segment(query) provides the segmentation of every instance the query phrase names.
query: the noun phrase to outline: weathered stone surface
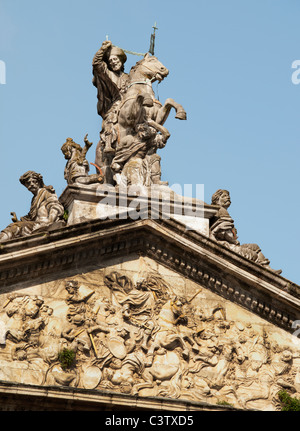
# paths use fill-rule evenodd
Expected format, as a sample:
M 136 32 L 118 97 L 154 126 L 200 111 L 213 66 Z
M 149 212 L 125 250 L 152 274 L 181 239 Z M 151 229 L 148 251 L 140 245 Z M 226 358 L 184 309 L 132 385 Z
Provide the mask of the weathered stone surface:
M 157 149 L 164 148 L 170 136 L 169 131 L 163 126 L 172 108 L 176 111 L 176 118 L 186 120 L 186 113 L 182 106 L 169 97 L 163 105 L 156 99 L 151 84 L 156 81 L 160 82 L 169 75 L 168 69 L 154 56 L 147 54 L 131 68 L 129 74 L 124 73 L 124 65 L 127 59 L 126 55 L 123 50 L 113 45 L 111 41 L 104 41 L 102 45 L 93 58 L 93 83 L 97 89 L 97 112 L 103 119 L 100 137 L 96 152 L 96 164 L 104 171 L 104 183 L 148 186 L 152 184 L 161 184 L 161 178 L 160 157 L 157 153 Z
M 42 175 L 32 171 L 28 171 L 20 177 L 20 181 L 33 195 L 33 196 L 29 213 L 25 216 L 18 219 L 15 213 L 11 213 L 13 223 L 12 223 L 0 232 L 0 243 L 8 241 L 12 239 L 32 235 L 30 234 L 45 232 L 58 227 L 63 227 L 65 223 L 63 219 L 64 209 L 58 200 L 58 199 L 52 186 L 45 186 Z
M 215 215 L 210 228 L 210 236 L 219 243 L 233 251 L 265 267 L 267 267 L 271 270 L 279 274 L 283 271 L 279 270 L 273 270 L 270 266 L 270 261 L 263 254 L 259 245 L 250 243 L 251 244 L 242 244 L 238 241 L 237 230 L 235 227 L 233 219 L 230 216 L 227 210 L 231 204 L 230 195 L 227 190 L 218 189 L 212 197 L 212 205 L 219 205 L 219 209 Z
M 238 409 L 278 410 L 277 391 L 285 387 L 298 396 L 300 359 L 298 339 L 293 334 L 293 322 L 299 318 L 299 298 L 287 292 L 288 281 L 270 271 L 227 250 L 199 233 L 187 232 L 182 225 L 170 220 L 164 222 L 148 220 L 128 221 L 117 220 L 106 222 L 88 222 L 53 232 L 46 238 L 36 237 L 30 249 L 30 239 L 26 240 L 26 252 L 21 249 L 20 240 L 10 244 L 10 248 L 0 256 L 0 319 L 1 323 L 0 380 L 9 383 L 42 387 L 58 387 L 98 392 L 100 399 L 107 391 L 121 395 L 156 398 L 215 404 L 226 401 Z M 58 356 L 65 348 L 76 353 L 76 361 L 73 367 L 63 369 Z M 17 272 L 8 273 L 7 278 L 1 277 L 3 267 L 19 268 Z M 23 271 L 27 264 L 27 276 Z
M 206 204 L 198 199 L 180 196 L 167 186 L 153 185 L 151 187 L 131 188 L 116 188 L 110 185 L 101 185 L 85 186 L 81 184 L 73 184 L 65 189 L 60 198 L 60 200 L 68 212 L 68 225 L 73 225 L 90 220 L 128 219 L 149 219 L 156 220 L 160 218 L 167 220 L 171 219 L 179 221 L 189 229 L 203 234 L 209 237 L 209 228 L 210 220 L 218 210 L 216 206 Z
M 196 410 L 279 409 L 278 391 L 282 389 L 300 397 L 300 360 L 298 336 L 300 320 L 300 287 L 285 279 L 272 269 L 257 244 L 241 244 L 237 241 L 235 225 L 227 210 L 230 204 L 229 192 L 218 189 L 210 206 L 197 199 L 183 198 L 161 181 L 160 158 L 156 151 L 166 145 L 170 135 L 164 124 L 172 107 L 176 112 L 176 119 L 187 119 L 183 107 L 170 98 L 163 105 L 154 98 L 151 82 L 163 80 L 169 72 L 157 58 L 148 54 L 134 66 L 128 75 L 124 72 L 125 52 L 105 40 L 93 61 L 93 82 L 98 91 L 98 112 L 103 121 L 96 153 L 97 174 L 90 174 L 86 154 L 91 145 L 85 135 L 83 148 L 69 137 L 61 149 L 67 160 L 64 174 L 68 185 L 59 200 L 51 186 L 44 185 L 41 175 L 28 171 L 20 180 L 34 195 L 29 214 L 19 220 L 13 213 L 13 223 L 0 233 L 0 410 L 35 409 L 57 409 L 62 398 L 70 409 L 97 409 Z
M 63 153 L 67 162 L 64 173 L 64 177 L 68 184 L 72 184 L 77 183 L 86 185 L 91 184 L 103 182 L 103 176 L 96 174 L 89 174 L 90 167 L 86 157 L 87 152 L 92 145 L 93 144 L 87 140 L 87 134 L 84 139 L 85 145 L 83 148 L 78 144 L 74 142 L 72 138 L 67 138 L 61 149 L 62 153 Z
M 104 412 L 109 412 L 126 411 L 130 412 L 139 411 L 149 411 L 151 415 L 159 412 L 158 422 L 161 422 L 160 415 L 181 412 L 190 412 L 203 411 L 237 411 L 238 409 L 228 405 L 214 405 L 203 402 L 195 402 L 186 400 L 162 398 L 138 397 L 127 394 L 121 394 L 114 392 L 94 390 L 88 390 L 79 388 L 39 386 L 0 382 L 0 411 L 89 411 L 97 411 L 98 415 Z M 193 424 L 195 419 L 193 416 Z

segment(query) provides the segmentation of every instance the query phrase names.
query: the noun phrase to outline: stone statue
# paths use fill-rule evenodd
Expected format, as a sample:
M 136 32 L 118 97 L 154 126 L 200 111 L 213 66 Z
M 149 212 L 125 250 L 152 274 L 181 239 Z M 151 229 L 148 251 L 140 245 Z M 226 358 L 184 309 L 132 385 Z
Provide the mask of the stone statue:
M 97 96 L 98 100 L 97 109 L 99 115 L 104 118 L 112 106 L 115 101 L 120 99 L 120 94 L 125 91 L 128 75 L 124 71 L 124 65 L 127 59 L 126 55 L 122 49 L 113 46 L 111 41 L 104 41 L 101 47 L 94 56 L 92 64 L 93 66 L 93 85 L 98 89 Z
M 46 232 L 52 229 L 61 227 L 65 225 L 63 219 L 64 209 L 58 200 L 58 199 L 52 186 L 45 186 L 42 175 L 33 171 L 28 171 L 20 177 L 20 182 L 33 194 L 33 198 L 31 202 L 31 207 L 29 213 L 25 216 L 18 219 L 15 213 L 11 213 L 13 223 L 6 227 L 0 234 L 0 243 L 11 239 L 30 235 L 39 232 Z
M 103 119 L 102 129 L 100 133 L 100 141 L 96 150 L 96 164 L 101 167 L 105 174 L 105 182 L 113 183 L 112 174 L 110 170 L 110 165 L 114 151 L 113 147 L 117 141 L 118 133 L 116 129 L 118 112 L 118 107 L 120 103 L 122 95 L 125 92 L 128 76 L 124 71 L 124 67 L 127 57 L 123 50 L 112 45 L 111 41 L 104 41 L 101 47 L 94 56 L 92 64 L 93 68 L 93 84 L 97 89 L 97 96 L 98 100 L 97 107 L 97 112 Z
M 166 144 L 167 140 L 170 135 L 166 128 L 158 124 L 151 120 L 147 122 L 138 124 L 135 129 L 137 132 L 133 134 L 125 136 L 117 147 L 111 166 L 112 171 L 116 173 L 114 177 L 117 184 L 130 185 L 138 185 L 149 186 L 152 184 L 167 184 L 161 181 L 160 157 L 156 153 L 157 148 L 163 148 Z M 162 133 L 157 134 L 158 131 Z M 120 171 L 122 174 L 118 174 Z
M 87 140 L 87 134 L 84 138 L 85 145 L 83 149 L 79 144 L 74 142 L 72 138 L 67 138 L 61 149 L 61 150 L 65 157 L 68 161 L 65 168 L 64 175 L 65 179 L 69 185 L 76 183 L 85 184 L 90 184 L 99 183 L 103 182 L 103 176 L 96 174 L 89 175 L 89 164 L 86 159 L 86 155 L 89 149 L 93 144 Z
M 110 41 L 105 41 L 100 49 L 96 54 L 93 61 L 94 84 L 98 90 L 98 114 L 103 118 L 102 129 L 100 133 L 100 139 L 96 151 L 96 165 L 100 166 L 104 173 L 106 183 L 115 184 L 118 180 L 116 173 L 121 173 L 126 164 L 120 165 L 113 157 L 124 158 L 117 153 L 124 147 L 141 143 L 140 128 L 149 126 L 155 129 L 157 135 L 161 135 L 157 140 L 153 133 L 152 145 L 148 145 L 148 152 L 144 151 L 143 157 L 138 159 L 145 161 L 144 165 L 146 169 L 142 175 L 142 179 L 138 176 L 134 178 L 129 178 L 129 182 L 136 181 L 142 185 L 160 184 L 160 171 L 158 167 L 160 160 L 156 153 L 156 149 L 164 146 L 170 135 L 168 131 L 162 127 L 167 119 L 172 108 L 176 110 L 176 118 L 186 120 L 186 113 L 182 106 L 172 99 L 168 98 L 163 106 L 156 98 L 151 84 L 156 81 L 161 82 L 169 73 L 168 69 L 155 57 L 147 53 L 144 58 L 135 64 L 128 75 L 124 73 L 124 64 L 126 60 L 126 55 L 120 48 L 114 47 Z M 150 175 L 149 170 L 151 165 L 157 173 Z M 162 145 L 157 145 L 158 140 L 163 141 Z
M 229 191 L 220 189 L 212 195 L 212 205 L 219 205 L 220 209 L 218 210 L 213 223 L 210 229 L 210 237 L 224 246 L 236 252 L 242 256 L 270 270 L 279 274 L 283 271 L 279 270 L 274 270 L 269 266 L 270 262 L 262 253 L 260 247 L 256 244 L 240 244 L 237 235 L 237 231 L 234 225 L 234 221 L 230 216 L 227 210 L 231 203 Z

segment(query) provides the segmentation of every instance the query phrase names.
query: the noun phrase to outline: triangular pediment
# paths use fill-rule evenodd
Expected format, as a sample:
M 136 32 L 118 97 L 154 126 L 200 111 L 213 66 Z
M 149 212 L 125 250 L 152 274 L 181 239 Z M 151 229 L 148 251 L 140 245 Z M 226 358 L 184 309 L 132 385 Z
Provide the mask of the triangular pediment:
M 300 391 L 298 371 L 299 361 L 297 338 L 293 335 L 300 308 L 299 288 L 277 274 L 254 263 L 225 248 L 201 233 L 187 230 L 183 224 L 175 220 L 125 219 L 103 221 L 93 220 L 55 230 L 42 235 L 38 234 L 5 243 L 2 248 L 0 258 L 0 319 L 1 323 L 0 380 L 7 383 L 34 385 L 42 391 L 44 387 L 81 389 L 103 396 L 109 394 L 139 397 L 140 400 L 161 399 L 184 403 L 196 403 L 196 409 L 203 409 L 203 402 L 215 407 L 218 402 L 229 403 L 236 408 L 254 408 L 271 410 L 278 408 L 273 396 L 287 383 Z M 58 355 L 65 349 L 76 353 L 76 366 L 64 369 Z M 153 400 L 152 409 L 158 407 Z

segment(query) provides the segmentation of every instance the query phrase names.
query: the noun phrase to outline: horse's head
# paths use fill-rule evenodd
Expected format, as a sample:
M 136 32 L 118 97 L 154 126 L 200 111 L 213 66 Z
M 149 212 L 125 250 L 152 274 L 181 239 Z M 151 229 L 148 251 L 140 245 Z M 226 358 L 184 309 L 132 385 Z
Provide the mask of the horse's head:
M 140 74 L 149 79 L 153 82 L 157 80 L 160 82 L 169 75 L 169 70 L 154 56 L 152 56 L 147 53 L 142 60 L 138 61 L 135 66 L 132 67 L 130 74 L 135 72 Z

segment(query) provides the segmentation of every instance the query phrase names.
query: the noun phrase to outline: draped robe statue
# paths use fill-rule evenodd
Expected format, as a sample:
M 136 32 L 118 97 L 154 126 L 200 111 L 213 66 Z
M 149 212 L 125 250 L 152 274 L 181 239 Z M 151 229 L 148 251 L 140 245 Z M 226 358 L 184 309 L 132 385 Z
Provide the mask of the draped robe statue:
M 113 174 L 110 169 L 110 165 L 114 155 L 114 151 L 118 138 L 115 127 L 117 122 L 117 112 L 120 101 L 126 87 L 128 76 L 124 71 L 124 64 L 127 59 L 126 55 L 123 50 L 112 45 L 111 41 L 104 41 L 101 47 L 94 56 L 92 64 L 93 68 L 93 84 L 97 89 L 97 112 L 103 118 L 102 129 L 100 133 L 100 140 L 96 149 L 96 164 L 101 167 L 104 174 L 106 183 L 113 183 Z
M 34 195 L 31 204 L 30 210 L 28 214 L 18 220 L 15 213 L 11 213 L 13 216 L 12 220 L 13 222 L 4 229 L 0 234 L 0 242 L 2 242 L 16 238 L 30 235 L 37 232 L 45 232 L 52 228 L 64 226 L 63 215 L 65 210 L 58 200 L 57 196 L 52 186 L 45 186 L 42 175 L 32 171 L 29 171 L 20 177 L 20 182 Z

